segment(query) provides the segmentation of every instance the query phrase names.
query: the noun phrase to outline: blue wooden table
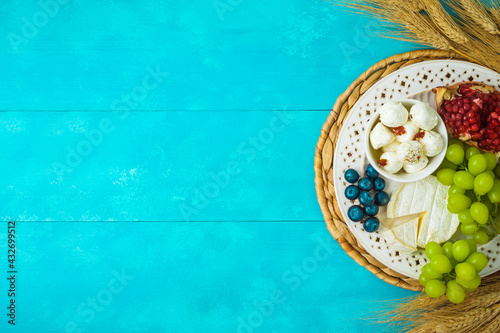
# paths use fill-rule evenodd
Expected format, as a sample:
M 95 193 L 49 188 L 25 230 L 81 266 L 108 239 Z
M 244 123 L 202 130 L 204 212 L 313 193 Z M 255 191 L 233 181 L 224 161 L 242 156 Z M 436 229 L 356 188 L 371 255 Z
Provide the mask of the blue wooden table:
M 3 221 L 16 220 L 16 326 L 9 325 L 4 313 L 0 328 L 4 332 L 370 332 L 384 329 L 365 320 L 381 307 L 379 302 L 415 294 L 384 283 L 353 261 L 328 234 L 315 196 L 313 164 L 314 151 L 320 129 L 336 99 L 354 79 L 375 62 L 416 46 L 375 37 L 381 23 L 346 12 L 326 2 L 301 0 L 260 2 L 242 0 L 188 1 L 7 0 L 1 3 L 0 59 L 3 67 L 0 88 L 1 217 Z M 0 233 L 1 271 L 7 271 L 7 221 Z M 1 277 L 2 309 L 8 306 L 8 281 Z

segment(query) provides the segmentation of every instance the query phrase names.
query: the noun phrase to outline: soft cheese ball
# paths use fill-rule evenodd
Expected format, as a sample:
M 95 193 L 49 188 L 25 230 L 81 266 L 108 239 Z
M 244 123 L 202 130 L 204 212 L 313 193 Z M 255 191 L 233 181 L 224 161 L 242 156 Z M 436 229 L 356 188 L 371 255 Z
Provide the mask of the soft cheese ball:
M 400 103 L 397 103 L 389 101 L 382 106 L 379 110 L 380 118 L 381 122 L 386 126 L 391 127 L 396 127 L 404 125 L 408 119 L 408 112 L 404 106 Z
M 431 130 L 437 125 L 438 121 L 438 115 L 431 106 L 427 103 L 420 102 L 412 106 L 410 110 L 410 118 L 415 125 L 420 128 L 424 130 Z

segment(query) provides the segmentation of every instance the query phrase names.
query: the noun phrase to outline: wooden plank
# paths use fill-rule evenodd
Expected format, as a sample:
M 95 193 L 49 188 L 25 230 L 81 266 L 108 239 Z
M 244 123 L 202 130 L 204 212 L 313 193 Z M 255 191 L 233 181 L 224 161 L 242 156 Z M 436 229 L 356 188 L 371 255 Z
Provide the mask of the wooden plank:
M 0 152 L 8 162 L 1 167 L 6 176 L 1 189 L 0 199 L 3 203 L 2 217 L 24 220 L 68 220 L 211 221 L 322 220 L 315 195 L 313 166 L 314 149 L 322 123 L 329 112 L 298 111 L 208 112 L 163 112 L 122 113 L 102 112 L 5 112 L 0 114 L 0 141 L 9 143 L 0 147 Z

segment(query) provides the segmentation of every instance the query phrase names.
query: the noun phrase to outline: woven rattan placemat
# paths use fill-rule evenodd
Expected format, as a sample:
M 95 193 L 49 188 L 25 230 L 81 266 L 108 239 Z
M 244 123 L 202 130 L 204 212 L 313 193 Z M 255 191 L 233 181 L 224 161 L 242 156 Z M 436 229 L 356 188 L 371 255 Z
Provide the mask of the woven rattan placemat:
M 358 99 L 373 85 L 380 79 L 397 70 L 406 66 L 424 61 L 440 59 L 453 59 L 466 60 L 454 52 L 435 50 L 418 50 L 395 55 L 381 61 L 372 66 L 352 83 L 344 93 L 339 96 L 322 128 L 320 137 L 316 147 L 314 167 L 315 171 L 315 181 L 318 200 L 328 229 L 331 234 L 339 243 L 343 250 L 359 264 L 367 269 L 381 279 L 396 286 L 411 290 L 423 290 L 418 281 L 400 274 L 392 270 L 378 261 L 364 249 L 350 231 L 343 219 L 335 197 L 333 178 L 333 158 L 337 139 L 345 119 Z

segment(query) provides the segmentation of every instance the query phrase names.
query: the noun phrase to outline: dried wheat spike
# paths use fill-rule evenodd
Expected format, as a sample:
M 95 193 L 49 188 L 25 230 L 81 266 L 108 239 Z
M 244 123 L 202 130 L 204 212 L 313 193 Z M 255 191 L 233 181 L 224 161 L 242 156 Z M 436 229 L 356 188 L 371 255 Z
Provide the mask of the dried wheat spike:
M 466 14 L 462 16 L 468 17 L 475 23 L 481 27 L 487 32 L 491 34 L 500 34 L 500 32 L 496 24 L 492 19 L 486 10 L 482 5 L 478 4 L 476 0 L 453 0 L 453 2 L 449 2 L 450 6 L 459 14 Z M 458 4 L 454 4 L 455 1 Z

